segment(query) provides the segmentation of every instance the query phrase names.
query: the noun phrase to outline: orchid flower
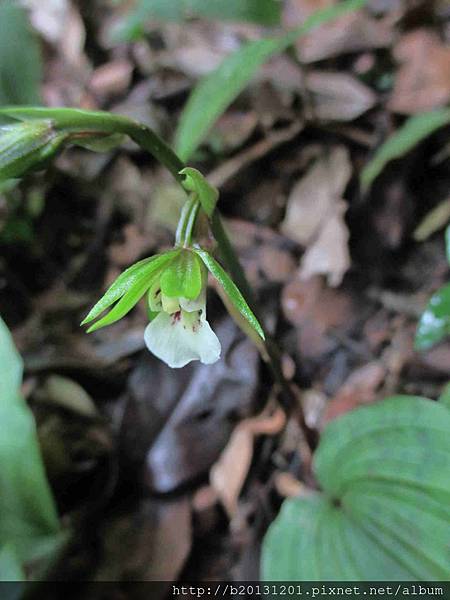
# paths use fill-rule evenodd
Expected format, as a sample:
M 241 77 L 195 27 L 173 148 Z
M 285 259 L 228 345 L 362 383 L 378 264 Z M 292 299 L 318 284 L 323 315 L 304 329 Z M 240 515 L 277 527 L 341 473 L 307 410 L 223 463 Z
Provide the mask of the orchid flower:
M 208 252 L 197 247 L 191 248 L 178 248 L 140 261 L 122 273 L 84 319 L 83 325 L 96 319 L 108 308 L 114 305 L 108 313 L 88 328 L 90 332 L 115 322 L 127 314 L 143 296 L 147 295 L 149 313 L 151 320 L 144 333 L 144 337 L 147 348 L 155 355 L 173 368 L 182 367 L 194 360 L 199 360 L 205 364 L 212 364 L 220 358 L 221 347 L 218 339 L 206 319 L 206 298 L 207 276 L 208 269 L 220 284 L 231 302 L 264 340 L 264 332 L 236 286 L 220 265 Z

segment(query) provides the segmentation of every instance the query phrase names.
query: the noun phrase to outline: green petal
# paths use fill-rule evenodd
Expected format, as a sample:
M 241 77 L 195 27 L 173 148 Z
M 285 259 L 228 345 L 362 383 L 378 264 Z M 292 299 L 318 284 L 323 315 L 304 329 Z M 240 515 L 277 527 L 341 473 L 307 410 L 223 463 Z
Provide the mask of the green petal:
M 262 328 L 260 324 L 237 287 L 223 268 L 209 253 L 201 249 L 194 249 L 194 250 L 204 263 L 209 271 L 220 284 L 231 302 L 234 306 L 248 322 L 253 327 L 263 340 L 265 340 L 265 336 Z
M 104 311 L 121 298 L 134 286 L 143 280 L 148 281 L 149 286 L 155 272 L 176 256 L 179 250 L 174 250 L 169 252 L 144 259 L 136 263 L 127 269 L 117 278 L 104 295 L 94 306 L 90 311 L 81 324 L 84 325 L 98 317 Z
M 174 260 L 164 269 L 160 280 L 162 293 L 168 297 L 181 297 L 189 299 L 195 299 L 199 295 L 202 288 L 202 263 L 192 251 L 188 250 L 182 250 L 177 258 Z

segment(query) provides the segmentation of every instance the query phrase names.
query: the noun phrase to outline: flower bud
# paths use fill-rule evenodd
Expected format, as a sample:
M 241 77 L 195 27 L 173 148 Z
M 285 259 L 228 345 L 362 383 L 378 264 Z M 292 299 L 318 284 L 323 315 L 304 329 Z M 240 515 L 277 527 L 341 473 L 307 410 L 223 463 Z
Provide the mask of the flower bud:
M 31 120 L 0 126 L 0 181 L 5 179 L 18 178 L 28 171 L 41 167 L 45 161 L 54 156 L 68 135 L 57 131 L 50 120 Z

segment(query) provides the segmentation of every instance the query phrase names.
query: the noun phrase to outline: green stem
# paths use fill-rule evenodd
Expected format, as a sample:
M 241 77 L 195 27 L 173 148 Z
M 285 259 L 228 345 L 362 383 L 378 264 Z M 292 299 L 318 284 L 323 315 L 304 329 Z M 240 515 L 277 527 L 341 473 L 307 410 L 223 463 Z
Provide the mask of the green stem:
M 210 221 L 213 234 L 217 242 L 220 253 L 227 269 L 260 323 L 263 323 L 255 296 L 223 225 L 219 211 L 216 208 Z M 307 442 L 311 448 L 315 448 L 317 441 L 316 432 L 310 429 L 306 423 L 302 407 L 297 401 L 282 371 L 280 352 L 276 343 L 262 325 L 266 335 L 266 347 L 271 371 L 281 390 L 279 398 L 280 402 L 288 412 L 296 411 Z M 139 130 L 139 136 L 134 130 L 128 134 L 143 148 L 147 150 L 168 168 L 178 182 L 182 185 L 182 177 L 178 174 L 185 166 L 172 150 L 152 132 L 146 128 Z M 183 211 L 177 230 L 177 236 L 184 238 L 176 241 L 190 244 L 193 227 L 199 206 L 198 200 L 196 205 L 192 204 Z
M 192 244 L 192 239 L 195 223 L 200 206 L 200 202 L 196 196 L 192 195 L 185 203 L 182 208 L 181 213 L 176 232 L 176 245 L 184 247 L 190 247 Z
M 147 126 L 126 117 L 105 112 L 98 112 L 64 108 L 58 109 L 19 107 L 7 107 L 0 109 L 0 113 L 14 119 L 24 120 L 35 119 L 50 119 L 55 130 L 71 135 L 91 135 L 106 136 L 119 133 L 127 135 L 168 169 L 184 190 L 183 184 L 184 178 L 180 173 L 186 166 L 167 144 Z M 210 219 L 212 231 L 218 244 L 221 255 L 227 269 L 261 323 L 260 312 L 252 289 L 247 279 L 225 230 L 217 208 Z M 266 347 L 270 366 L 275 380 L 281 388 L 280 402 L 289 411 L 296 410 L 306 438 L 312 448 L 315 443 L 314 432 L 306 425 L 302 409 L 296 400 L 287 381 L 284 377 L 281 366 L 280 353 L 276 343 L 267 334 Z M 193 194 L 185 204 L 177 229 L 176 244 L 186 246 L 191 244 L 194 225 L 199 208 L 198 198 Z M 353 0 L 358 3 L 364 0 Z

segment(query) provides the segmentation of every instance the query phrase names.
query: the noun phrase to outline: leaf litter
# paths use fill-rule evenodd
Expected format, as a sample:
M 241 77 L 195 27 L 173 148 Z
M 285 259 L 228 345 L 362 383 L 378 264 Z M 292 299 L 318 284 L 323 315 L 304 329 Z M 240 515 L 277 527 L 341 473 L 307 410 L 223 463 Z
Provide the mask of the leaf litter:
M 211 317 L 218 322 L 225 358 L 213 368 L 189 367 L 175 374 L 143 351 L 142 335 L 147 316 L 144 305 L 109 330 L 88 339 L 77 327 L 83 313 L 121 268 L 171 244 L 180 199 L 168 177 L 135 146 L 128 144 L 103 156 L 76 150 L 60 156 L 48 181 L 39 175 L 0 198 L 0 307 L 25 358 L 27 397 L 36 414 L 43 453 L 60 511 L 77 532 L 76 547 L 62 570 L 69 579 L 76 573 L 97 580 L 193 579 L 255 577 L 260 540 L 282 497 L 312 493 L 311 454 L 300 431 L 297 413 L 266 412 L 277 391 L 254 346 L 243 338 L 210 292 Z M 385 140 L 399 129 L 405 117 L 449 104 L 448 38 L 440 7 L 374 0 L 364 9 L 313 30 L 295 44 L 295 51 L 271 59 L 221 118 L 192 159 L 221 190 L 220 206 L 249 278 L 258 292 L 266 319 L 283 351 L 283 368 L 311 427 L 320 431 L 327 420 L 396 391 L 438 397 L 450 367 L 449 341 L 420 355 L 413 349 L 415 323 L 429 296 L 449 278 L 440 230 L 446 223 L 449 178 L 446 130 L 440 126 L 382 164 L 369 190 L 360 195 L 357 179 Z M 111 23 L 126 9 L 95 1 L 89 11 L 78 4 L 57 0 L 47 3 L 27 2 L 34 27 L 45 44 L 43 96 L 46 105 L 112 109 L 145 121 L 170 140 L 187 95 L 198 80 L 241 44 L 268 35 L 261 26 L 196 19 L 181 23 L 148 22 L 144 38 L 118 45 L 110 40 Z M 335 4 L 330 0 L 289 0 L 283 9 L 282 26 L 295 27 L 316 9 Z M 10 236 L 26 227 L 33 232 L 28 242 Z M 29 212 L 38 192 L 44 199 L 40 213 Z

